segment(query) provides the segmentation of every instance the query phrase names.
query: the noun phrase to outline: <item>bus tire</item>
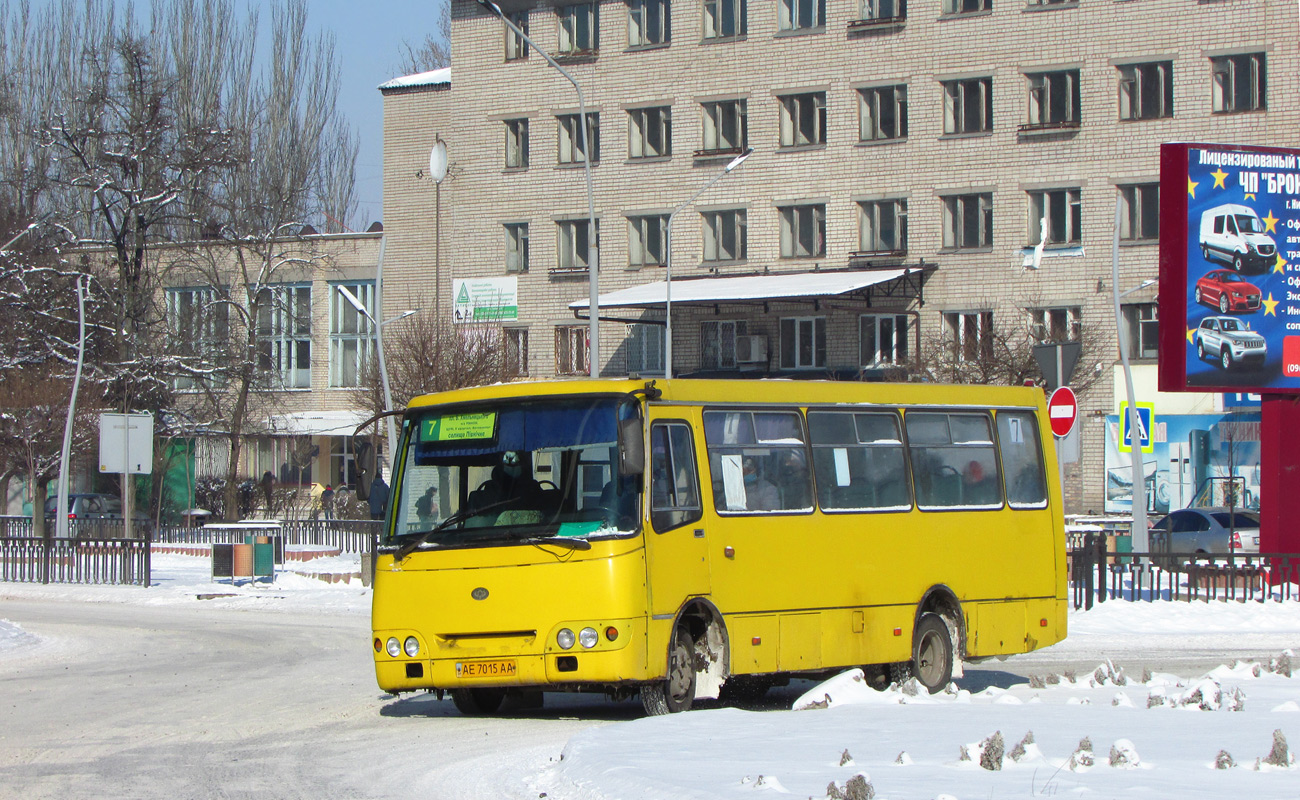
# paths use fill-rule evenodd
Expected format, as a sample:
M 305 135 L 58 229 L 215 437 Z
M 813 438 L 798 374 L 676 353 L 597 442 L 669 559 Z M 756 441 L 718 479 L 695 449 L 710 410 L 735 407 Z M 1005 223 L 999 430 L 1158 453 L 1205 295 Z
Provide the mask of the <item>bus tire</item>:
M 927 612 L 918 620 L 913 636 L 912 657 L 910 661 L 890 665 L 890 677 L 892 682 L 901 684 L 909 678 L 915 678 L 931 695 L 942 691 L 952 679 L 954 645 L 952 632 L 947 622 L 939 614 Z
M 688 711 L 694 698 L 696 682 L 693 653 L 694 649 L 692 640 L 684 628 L 677 627 L 669 653 L 667 676 L 665 680 L 642 686 L 640 692 L 643 707 L 647 715 L 655 716 Z
M 454 705 L 464 716 L 477 716 L 494 714 L 500 707 L 505 696 L 505 690 L 484 688 L 482 689 L 456 689 L 451 692 Z

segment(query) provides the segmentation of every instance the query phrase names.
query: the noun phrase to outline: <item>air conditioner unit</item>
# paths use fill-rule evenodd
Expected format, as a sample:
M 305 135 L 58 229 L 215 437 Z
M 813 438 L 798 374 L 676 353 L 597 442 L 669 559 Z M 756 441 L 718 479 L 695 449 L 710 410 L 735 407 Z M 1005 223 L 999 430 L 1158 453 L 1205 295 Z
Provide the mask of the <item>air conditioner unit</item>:
M 736 341 L 736 360 L 738 364 L 750 364 L 765 363 L 767 359 L 767 340 L 765 336 L 757 335 L 750 336 L 737 336 Z

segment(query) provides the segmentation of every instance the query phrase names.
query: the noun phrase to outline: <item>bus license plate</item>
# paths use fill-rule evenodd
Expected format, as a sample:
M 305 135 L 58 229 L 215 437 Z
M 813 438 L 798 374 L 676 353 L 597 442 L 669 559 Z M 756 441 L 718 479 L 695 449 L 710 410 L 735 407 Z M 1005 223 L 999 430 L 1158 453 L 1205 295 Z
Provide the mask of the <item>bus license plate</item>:
M 512 659 L 469 662 L 457 662 L 455 666 L 457 678 L 497 678 L 514 677 L 516 673 L 516 661 Z

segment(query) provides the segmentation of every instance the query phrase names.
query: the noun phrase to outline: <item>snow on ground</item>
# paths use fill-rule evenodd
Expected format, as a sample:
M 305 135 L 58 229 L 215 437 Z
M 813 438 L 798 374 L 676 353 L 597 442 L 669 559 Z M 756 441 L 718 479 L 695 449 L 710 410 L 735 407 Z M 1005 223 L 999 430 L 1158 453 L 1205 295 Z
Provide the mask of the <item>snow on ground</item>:
M 1115 798 L 1294 798 L 1300 794 L 1300 662 L 1286 648 L 1300 652 L 1300 601 L 1278 603 L 1194 602 L 1135 603 L 1112 601 L 1070 615 L 1070 637 L 1059 645 L 1009 662 L 1032 672 L 1035 664 L 1047 665 L 1032 681 L 997 669 L 980 671 L 978 691 L 954 687 L 934 697 L 897 687 L 883 693 L 864 686 L 856 669 L 809 688 L 788 710 L 766 711 L 708 708 L 684 714 L 593 726 L 572 737 L 560 756 L 539 767 L 534 760 L 518 766 L 522 796 L 555 800 L 670 799 L 752 797 L 865 797 L 868 783 L 876 798 L 971 799 L 1064 795 Z M 204 603 L 209 607 L 355 615 L 368 614 L 370 594 L 358 582 L 327 584 L 302 573 L 322 569 L 322 561 L 292 563 L 270 583 L 213 583 L 208 559 L 177 555 L 154 557 L 155 585 L 150 588 L 0 584 L 0 597 L 141 604 Z M 1274 657 L 1185 674 L 1148 673 L 1135 662 L 1156 661 L 1187 650 L 1225 654 L 1251 648 Z M 36 638 L 11 622 L 0 619 L 0 659 L 40 644 Z M 1055 675 L 1048 665 L 1090 658 L 1096 667 Z M 343 558 L 332 566 L 353 573 L 360 562 Z M 1277 731 L 1291 747 L 1279 757 Z

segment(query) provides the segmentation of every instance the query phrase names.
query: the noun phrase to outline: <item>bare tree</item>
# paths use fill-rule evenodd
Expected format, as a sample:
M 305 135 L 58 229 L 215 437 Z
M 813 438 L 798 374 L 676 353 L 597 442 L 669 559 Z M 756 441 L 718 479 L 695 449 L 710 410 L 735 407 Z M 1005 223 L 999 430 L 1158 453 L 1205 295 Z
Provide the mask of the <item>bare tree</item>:
M 397 71 L 402 74 L 415 74 L 442 68 L 451 65 L 451 35 L 450 4 L 449 0 L 442 0 L 437 7 L 437 30 L 433 33 L 427 34 L 419 44 L 414 46 L 408 41 L 403 42 Z

